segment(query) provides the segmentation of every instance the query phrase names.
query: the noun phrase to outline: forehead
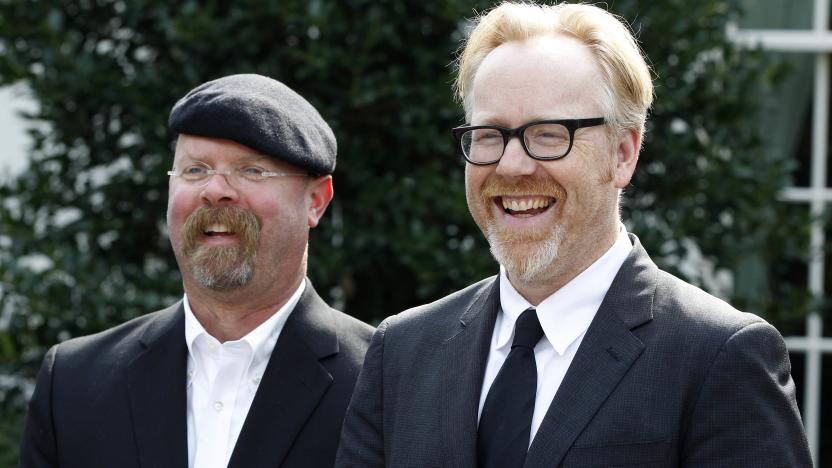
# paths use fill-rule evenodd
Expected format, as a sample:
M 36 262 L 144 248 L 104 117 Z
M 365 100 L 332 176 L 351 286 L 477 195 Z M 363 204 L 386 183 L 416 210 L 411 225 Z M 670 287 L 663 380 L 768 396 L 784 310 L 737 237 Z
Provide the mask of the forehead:
M 472 124 L 489 122 L 517 125 L 536 119 L 577 118 L 597 117 L 602 115 L 600 101 L 602 89 L 601 70 L 589 48 L 574 38 L 564 35 L 554 35 L 523 41 L 511 41 L 497 47 L 485 57 L 474 78 L 472 92 Z
M 275 168 L 289 169 L 295 166 L 258 152 L 252 148 L 230 140 L 211 138 L 185 134 L 180 134 L 177 140 L 174 158 L 174 162 L 187 161 L 200 161 L 210 165 L 225 164 L 236 164 L 250 162 L 255 162 Z

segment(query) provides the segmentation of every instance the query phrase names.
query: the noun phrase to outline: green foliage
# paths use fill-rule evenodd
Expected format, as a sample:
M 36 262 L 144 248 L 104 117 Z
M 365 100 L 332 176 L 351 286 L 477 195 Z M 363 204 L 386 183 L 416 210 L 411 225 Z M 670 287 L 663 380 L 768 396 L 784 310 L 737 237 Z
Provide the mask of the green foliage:
M 803 269 L 808 247 L 808 214 L 778 200 L 778 192 L 789 183 L 794 167 L 793 160 L 766 147 L 758 116 L 766 99 L 775 95 L 771 85 L 783 74 L 783 68 L 767 62 L 761 51 L 740 50 L 725 38 L 725 23 L 740 16 L 739 1 L 702 1 L 666 0 L 661 2 L 619 1 L 611 3 L 611 9 L 629 19 L 650 59 L 656 78 L 656 98 L 638 168 L 624 203 L 623 218 L 647 247 L 657 264 L 699 285 L 709 286 L 707 274 L 679 269 L 700 251 L 712 262 L 715 269 L 734 272 L 733 304 L 777 321 L 804 315 L 809 295 L 804 286 L 795 280 L 795 269 Z
M 16 415 L 10 428 L 20 427 L 20 385 L 31 380 L 47 347 L 66 338 L 91 333 L 171 303 L 182 293 L 178 273 L 164 230 L 167 171 L 172 161 L 172 136 L 165 125 L 171 104 L 195 85 L 226 74 L 256 72 L 278 78 L 309 99 L 333 127 L 339 142 L 339 163 L 335 176 L 336 198 L 310 245 L 310 273 L 320 293 L 348 312 L 371 322 L 457 289 L 496 271 L 496 266 L 465 205 L 461 161 L 454 153 L 449 129 L 463 121 L 451 94 L 451 64 L 467 18 L 490 2 L 378 0 L 187 1 L 180 2 L 85 0 L 42 2 L 0 2 L 0 85 L 26 81 L 40 107 L 34 112 L 30 170 L 0 183 L 0 373 L 17 382 L 17 398 L 3 398 L 4 414 Z M 736 1 L 622 0 L 610 2 L 611 9 L 630 19 L 656 71 L 657 97 L 637 175 L 626 197 L 624 217 L 659 263 L 677 272 L 693 241 L 718 268 L 736 270 L 750 257 L 765 274 L 751 286 L 755 293 L 736 297 L 741 304 L 774 317 L 786 310 L 801 310 L 803 296 L 783 278 L 782 261 L 805 252 L 805 232 L 794 234 L 805 220 L 774 200 L 791 170 L 783 156 L 767 153 L 753 117 L 770 69 L 759 54 L 735 49 L 724 37 L 725 23 L 738 14 Z M 14 453 L 16 436 L 0 426 L 0 453 Z M 790 294 L 793 299 L 783 309 L 775 300 Z M 761 283 L 770 293 L 758 294 Z

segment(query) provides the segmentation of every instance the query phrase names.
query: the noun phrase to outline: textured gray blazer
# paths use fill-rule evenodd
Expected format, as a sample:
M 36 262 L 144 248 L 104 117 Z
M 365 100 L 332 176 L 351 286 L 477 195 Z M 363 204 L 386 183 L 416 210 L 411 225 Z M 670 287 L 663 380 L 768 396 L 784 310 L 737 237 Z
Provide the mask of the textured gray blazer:
M 52 348 L 46 355 L 30 405 L 21 448 L 20 467 L 101 468 L 188 468 L 186 409 L 186 364 L 185 321 L 182 307 L 179 303 L 167 309 L 143 316 L 99 334 L 67 341 Z M 307 282 L 306 289 L 285 324 L 274 349 L 230 459 L 229 467 L 246 468 L 271 467 L 332 467 L 343 417 L 372 333 L 371 327 L 329 307 Z
M 618 273 L 589 328 L 530 447 L 525 468 L 562 467 L 811 467 L 810 456 L 796 403 L 786 346 L 777 330 L 757 316 L 736 311 L 731 306 L 657 268 L 634 235 L 634 248 Z M 336 463 L 336 467 L 475 467 L 478 402 L 494 324 L 499 308 L 499 282 L 494 276 L 433 303 L 412 309 L 383 321 L 374 336 L 347 413 Z

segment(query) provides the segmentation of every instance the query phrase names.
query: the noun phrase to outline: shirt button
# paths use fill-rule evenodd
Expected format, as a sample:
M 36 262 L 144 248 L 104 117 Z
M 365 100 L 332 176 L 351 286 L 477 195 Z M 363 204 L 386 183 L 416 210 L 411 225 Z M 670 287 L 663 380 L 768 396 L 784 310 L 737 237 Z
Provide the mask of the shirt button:
M 252 379 L 252 383 L 255 384 L 259 384 L 261 379 L 260 377 L 256 377 Z
M 213 406 L 215 410 L 215 411 L 220 412 L 223 408 L 224 406 L 222 402 L 221 401 L 218 401 L 214 402 Z
M 192 379 L 194 374 L 193 371 L 188 371 L 187 373 L 187 377 L 188 379 Z

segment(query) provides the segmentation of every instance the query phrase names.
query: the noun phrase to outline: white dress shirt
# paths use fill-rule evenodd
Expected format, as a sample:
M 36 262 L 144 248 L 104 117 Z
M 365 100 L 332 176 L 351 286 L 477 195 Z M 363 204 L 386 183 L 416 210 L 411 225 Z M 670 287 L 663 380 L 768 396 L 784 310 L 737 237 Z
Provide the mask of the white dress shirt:
M 241 339 L 222 343 L 206 332 L 193 313 L 186 295 L 183 301 L 185 313 L 185 337 L 189 353 L 187 365 L 187 430 L 189 468 L 226 467 L 234 448 L 262 377 L 283 327 L 305 288 L 305 280 L 300 285 L 284 306 L 264 322 Z
M 633 248 L 623 225 L 619 225 L 618 237 L 612 247 L 597 260 L 572 280 L 535 307 L 545 336 L 539 341 L 534 350 L 538 376 L 535 406 L 531 426 L 530 444 L 534 438 L 590 324 L 619 269 Z M 522 312 L 533 306 L 517 292 L 508 280 L 505 269 L 500 267 L 500 296 L 501 308 L 496 320 L 490 347 L 479 404 L 479 414 L 481 415 L 487 394 L 510 350 L 516 320 Z

